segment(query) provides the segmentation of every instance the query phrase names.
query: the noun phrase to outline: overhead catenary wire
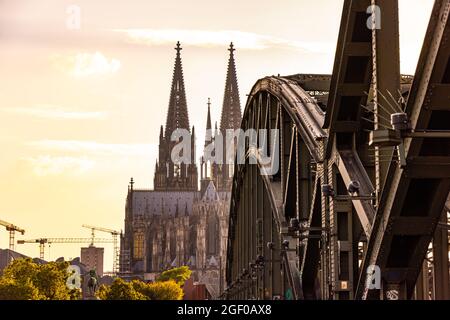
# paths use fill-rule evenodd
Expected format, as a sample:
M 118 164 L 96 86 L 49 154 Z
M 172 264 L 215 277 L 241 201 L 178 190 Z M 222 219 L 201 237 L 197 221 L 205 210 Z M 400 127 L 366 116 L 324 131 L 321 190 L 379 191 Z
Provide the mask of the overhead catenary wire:
M 367 110 L 367 111 L 372 113 L 378 117 L 379 117 L 385 120 L 390 122 L 391 121 L 390 119 L 386 117 L 376 113 L 374 110 L 370 110 L 370 109 L 361 104 L 360 106 L 364 109 Z
M 394 113 L 396 113 L 401 112 L 401 108 L 400 110 L 396 109 L 397 108 L 393 106 L 386 97 L 380 90 L 377 90 L 377 91 L 382 97 L 386 102 L 392 109 Z M 378 102 L 377 103 L 378 105 Z
M 399 106 L 399 101 L 395 99 L 395 98 L 389 90 L 387 90 L 388 94 L 391 98 L 394 103 L 395 106 L 397 106 L 399 111 L 402 112 L 402 109 L 400 105 Z M 400 99 L 404 98 L 402 97 L 404 96 L 400 95 Z
M 361 119 L 362 119 L 369 122 L 376 124 L 386 129 L 391 129 L 391 128 L 381 123 L 378 123 L 374 121 L 367 118 L 361 117 Z

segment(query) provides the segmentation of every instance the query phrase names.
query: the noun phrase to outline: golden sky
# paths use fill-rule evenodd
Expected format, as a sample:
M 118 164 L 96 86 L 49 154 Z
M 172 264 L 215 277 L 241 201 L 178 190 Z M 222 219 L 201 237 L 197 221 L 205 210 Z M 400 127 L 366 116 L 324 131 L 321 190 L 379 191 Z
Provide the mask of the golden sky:
M 128 181 L 133 175 L 137 188 L 151 188 L 159 134 L 159 126 L 165 122 L 175 52 L 173 48 L 178 39 L 183 45 L 182 55 L 190 121 L 195 127 L 199 140 L 204 135 L 207 97 L 211 97 L 213 121 L 219 121 L 230 41 L 235 42 L 238 77 L 242 106 L 253 83 L 263 76 L 275 74 L 314 73 L 331 73 L 343 0 L 248 0 L 242 1 L 176 0 L 0 0 L 0 144 L 2 148 L 0 155 L 0 219 L 9 221 L 26 229 L 25 239 L 44 237 L 89 237 L 89 230 L 80 227 L 83 223 L 117 229 L 123 229 L 124 208 Z M 413 74 L 432 7 L 433 0 L 400 0 L 401 64 L 403 73 Z M 66 258 L 79 256 L 79 245 L 55 244 L 46 253 L 46 259 Z M 40 252 L 35 244 L 20 246 L 17 250 L 34 257 Z M 112 269 L 112 247 L 106 244 L 106 270 Z M 7 248 L 9 234 L 0 227 L 0 248 Z

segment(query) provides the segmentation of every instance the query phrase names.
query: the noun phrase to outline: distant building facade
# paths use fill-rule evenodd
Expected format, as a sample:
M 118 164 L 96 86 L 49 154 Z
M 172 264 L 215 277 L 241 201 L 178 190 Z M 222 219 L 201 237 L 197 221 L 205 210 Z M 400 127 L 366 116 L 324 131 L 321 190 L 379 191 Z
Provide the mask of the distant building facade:
M 135 189 L 133 179 L 128 188 L 125 212 L 125 231 L 121 238 L 120 272 L 124 275 L 141 274 L 144 279 L 151 279 L 152 275 L 173 267 L 188 265 L 193 271 L 195 283 L 204 284 L 213 298 L 217 297 L 222 288 L 225 271 L 226 249 L 228 230 L 228 217 L 233 169 L 233 165 L 213 163 L 202 156 L 200 162 L 200 189 L 195 153 L 195 128 L 189 126 L 189 120 L 181 57 L 181 47 L 177 42 L 175 63 L 165 129 L 161 126 L 159 140 L 159 152 L 155 167 L 154 190 Z M 240 128 L 241 112 L 233 45 L 231 43 L 220 126 L 212 132 L 210 104 L 208 99 L 205 141 L 204 147 L 215 147 L 215 139 L 221 134 L 225 137 L 225 130 Z M 175 144 L 171 139 L 172 132 L 177 129 L 185 129 L 191 133 L 191 164 L 175 163 L 170 157 Z
M 82 263 L 86 266 L 88 270 L 95 270 L 97 275 L 100 277 L 104 276 L 103 275 L 104 259 L 104 248 L 96 247 L 92 245 L 88 247 L 81 248 L 81 263 Z

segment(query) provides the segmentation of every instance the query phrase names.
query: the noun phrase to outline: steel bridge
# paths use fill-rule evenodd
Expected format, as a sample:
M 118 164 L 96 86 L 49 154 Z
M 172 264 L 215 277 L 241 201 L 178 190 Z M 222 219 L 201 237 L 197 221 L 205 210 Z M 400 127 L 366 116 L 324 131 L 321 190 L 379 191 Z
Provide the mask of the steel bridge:
M 242 130 L 276 129 L 280 133 L 273 138 L 259 138 L 255 141 L 245 140 L 245 161 L 241 164 L 236 157 L 230 212 L 225 299 L 449 299 L 448 222 L 450 179 L 450 0 L 435 1 L 415 76 L 400 75 L 398 0 L 345 0 L 332 75 L 314 75 L 270 76 L 257 81 L 249 94 L 241 125 Z M 279 156 L 279 170 L 268 175 L 260 147 L 265 143 L 270 154 Z

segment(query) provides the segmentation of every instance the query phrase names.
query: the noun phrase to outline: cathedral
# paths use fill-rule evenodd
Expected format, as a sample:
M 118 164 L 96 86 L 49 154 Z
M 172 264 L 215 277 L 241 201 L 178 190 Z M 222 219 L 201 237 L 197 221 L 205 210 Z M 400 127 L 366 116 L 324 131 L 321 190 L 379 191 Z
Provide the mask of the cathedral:
M 199 160 L 199 167 L 195 155 L 196 134 L 194 126 L 190 127 L 183 73 L 180 42 L 176 47 L 176 55 L 166 123 L 165 128 L 161 125 L 159 139 L 159 152 L 155 167 L 154 182 L 154 190 L 134 189 L 132 178 L 128 187 L 125 210 L 125 230 L 121 238 L 120 263 L 120 271 L 122 275 L 138 276 L 150 281 L 161 272 L 171 268 L 186 265 L 193 271 L 194 281 L 204 284 L 213 298 L 218 296 L 224 287 L 224 281 L 226 258 L 226 248 L 228 232 L 228 218 L 233 166 L 225 161 L 213 161 L 203 153 Z M 208 98 L 204 149 L 216 149 L 215 142 L 219 136 L 225 136 L 226 130 L 240 128 L 241 111 L 234 54 L 235 50 L 231 42 L 229 49 L 229 56 L 220 126 L 212 130 L 210 103 Z M 191 161 L 179 163 L 174 161 L 171 156 L 176 141 L 172 141 L 171 136 L 176 129 L 184 129 L 190 131 Z M 197 174 L 200 167 L 200 180 Z M 226 152 L 222 154 L 225 159 Z

